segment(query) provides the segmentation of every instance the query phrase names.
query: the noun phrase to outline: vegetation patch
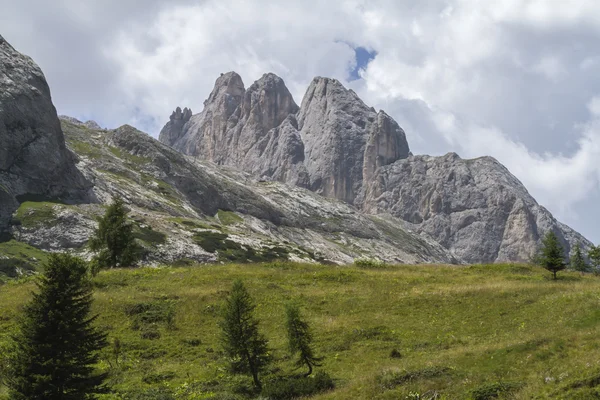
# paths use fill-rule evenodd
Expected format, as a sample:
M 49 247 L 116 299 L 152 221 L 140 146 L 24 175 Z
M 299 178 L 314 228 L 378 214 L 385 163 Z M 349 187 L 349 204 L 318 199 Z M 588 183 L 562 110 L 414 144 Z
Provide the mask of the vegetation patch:
M 135 238 L 140 240 L 147 244 L 154 246 L 160 245 L 166 243 L 167 235 L 161 232 L 155 230 L 150 226 L 136 226 L 133 231 L 133 235 Z
M 4 263 L 6 270 L 10 271 L 10 265 L 28 270 L 37 269 L 41 263 L 47 259 L 48 253 L 33 247 L 25 243 L 16 241 L 14 239 L 6 242 L 0 243 L 0 255 L 8 258 L 0 259 L 0 263 Z
M 131 319 L 131 328 L 134 330 L 141 330 L 148 327 L 150 325 L 162 324 L 171 329 L 174 328 L 175 314 L 175 301 L 171 299 L 159 299 L 148 302 L 143 302 L 131 304 L 125 306 L 125 314 Z
M 377 259 L 362 258 L 358 259 L 354 259 L 354 266 L 359 267 L 357 268 L 374 269 L 379 269 L 388 268 L 389 266 L 384 262 Z
M 220 222 L 224 225 L 232 225 L 243 222 L 243 219 L 233 212 L 229 211 L 219 210 L 218 209 L 217 216 Z
M 404 370 L 404 371 L 389 370 L 385 372 L 377 377 L 377 382 L 383 389 L 392 389 L 400 385 L 406 384 L 415 381 L 442 377 L 451 375 L 454 372 L 452 368 L 441 366 L 436 366 L 434 367 L 430 367 L 408 371 Z
M 35 264 L 21 259 L 15 258 L 0 258 L 0 276 L 3 275 L 9 278 L 15 278 L 22 275 L 26 275 L 31 273 L 35 271 Z
M 329 391 L 335 389 L 335 384 L 333 379 L 325 372 L 319 371 L 313 376 L 307 377 L 297 376 L 276 378 L 266 382 L 261 394 L 268 399 L 279 399 L 283 400 L 303 398 L 315 395 L 319 393 Z
M 472 391 L 471 396 L 472 400 L 488 400 L 500 398 L 513 393 L 519 390 L 523 387 L 523 383 L 507 382 L 495 382 L 482 385 L 478 387 Z
M 141 166 L 150 162 L 152 160 L 146 157 L 134 155 L 122 149 L 117 147 L 109 146 L 109 151 L 115 156 L 120 159 L 127 161 L 132 164 L 136 166 Z
M 56 216 L 54 208 L 57 206 L 57 203 L 45 202 L 36 202 L 26 201 L 20 205 L 13 219 L 13 223 L 19 224 L 26 228 L 32 228 L 44 225 L 47 226 L 52 226 L 56 221 Z
M 101 150 L 97 147 L 87 142 L 71 139 L 73 140 L 67 140 L 67 144 L 72 151 L 81 156 L 85 156 L 91 159 L 98 159 L 102 158 L 103 154 Z
M 214 229 L 216 225 L 209 225 L 203 222 L 196 220 L 185 218 L 175 217 L 168 219 L 171 221 L 177 224 L 183 225 L 185 227 L 191 229 Z
M 193 237 L 194 241 L 206 251 L 210 253 L 214 253 L 218 250 L 236 249 L 240 248 L 240 245 L 228 239 L 228 235 L 224 233 L 209 231 L 197 232 Z
M 246 245 L 242 245 L 232 240 L 228 239 L 228 234 L 219 232 L 209 231 L 197 232 L 193 237 L 196 243 L 202 247 L 206 251 L 212 253 L 217 253 L 219 261 L 238 262 L 242 263 L 253 262 L 268 262 L 278 260 L 287 260 L 289 256 L 289 251 L 285 248 L 277 246 L 267 246 L 258 250 Z

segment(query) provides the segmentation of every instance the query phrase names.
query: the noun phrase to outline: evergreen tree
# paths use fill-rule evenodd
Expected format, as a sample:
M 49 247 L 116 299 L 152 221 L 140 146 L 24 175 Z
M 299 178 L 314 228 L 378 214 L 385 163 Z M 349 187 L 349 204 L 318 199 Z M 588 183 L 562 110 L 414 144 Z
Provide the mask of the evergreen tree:
M 588 271 L 588 266 L 583 256 L 580 243 L 578 243 L 575 245 L 573 257 L 571 259 L 571 268 L 572 268 L 577 271 L 584 272 Z
M 286 325 L 288 337 L 288 344 L 290 352 L 293 356 L 298 356 L 296 363 L 297 367 L 304 366 L 308 367 L 308 372 L 304 375 L 307 377 L 312 374 L 313 366 L 320 366 L 321 358 L 315 356 L 312 344 L 313 339 L 311 330 L 307 321 L 303 319 L 298 305 L 293 303 L 286 304 Z
M 9 356 L 8 373 L 5 382 L 9 389 L 10 398 L 16 400 L 71 400 L 96 399 L 96 394 L 106 392 L 103 384 L 106 374 L 94 373 L 94 365 L 98 360 L 98 351 L 106 345 L 106 335 L 92 326 L 96 316 L 89 316 L 92 302 L 92 290 L 87 275 L 87 265 L 83 260 L 66 254 L 50 256 L 45 266 L 45 272 L 37 284 L 38 289 L 29 303 L 25 307 L 18 331 L 13 337 L 13 347 Z
M 595 272 L 598 272 L 600 268 L 600 245 L 596 246 L 592 245 L 588 253 L 588 256 L 593 267 Z
M 89 242 L 90 249 L 97 253 L 93 263 L 93 273 L 97 272 L 98 269 L 105 268 L 127 267 L 135 264 L 139 259 L 140 251 L 139 246 L 135 243 L 135 239 L 133 233 L 133 225 L 127 219 L 127 211 L 122 200 L 118 197 L 107 209 L 103 217 L 98 218 L 98 228 Z
M 233 285 L 232 291 L 223 308 L 223 316 L 220 326 L 222 330 L 222 341 L 225 352 L 231 358 L 232 370 L 251 374 L 256 388 L 261 389 L 261 384 L 259 378 L 259 374 L 266 366 L 268 362 L 268 355 L 267 340 L 258 332 L 258 323 L 253 314 L 255 306 L 247 290 L 241 280 L 236 280 Z
M 556 275 L 558 271 L 564 270 L 566 267 L 563 249 L 559 242 L 558 238 L 554 232 L 550 230 L 546 235 L 542 241 L 542 245 L 537 261 L 546 269 L 553 273 L 553 279 L 557 279 Z

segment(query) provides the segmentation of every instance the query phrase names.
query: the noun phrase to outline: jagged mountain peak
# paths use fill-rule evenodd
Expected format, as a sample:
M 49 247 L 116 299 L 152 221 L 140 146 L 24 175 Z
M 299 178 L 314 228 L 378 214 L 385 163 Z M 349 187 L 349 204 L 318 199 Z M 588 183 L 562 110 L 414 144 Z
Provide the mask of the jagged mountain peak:
M 259 175 L 310 188 L 320 194 L 353 203 L 360 194 L 363 177 L 370 177 L 376 168 L 408 156 L 409 148 L 404 131 L 385 113 L 378 113 L 362 101 L 355 92 L 344 87 L 339 80 L 316 76 L 309 86 L 299 108 L 282 79 L 273 73 L 266 73 L 245 91 L 239 74 L 230 72 L 220 76 L 202 112 L 191 117 L 190 121 L 170 121 L 161 132 L 161 141 L 187 154 L 199 156 L 214 162 L 234 166 Z

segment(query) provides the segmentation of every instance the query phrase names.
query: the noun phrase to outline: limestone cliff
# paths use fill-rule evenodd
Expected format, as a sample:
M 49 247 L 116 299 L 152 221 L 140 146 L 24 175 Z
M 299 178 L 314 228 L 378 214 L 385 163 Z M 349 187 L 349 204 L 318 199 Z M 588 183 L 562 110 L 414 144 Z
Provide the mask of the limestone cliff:
M 0 36 L 0 233 L 7 228 L 12 213 L 22 201 L 37 198 L 54 199 L 66 202 L 82 200 L 87 197 L 90 186 L 75 167 L 75 160 L 72 154 L 67 150 L 57 113 L 52 103 L 49 87 L 41 70 L 30 58 L 18 52 L 5 40 Z

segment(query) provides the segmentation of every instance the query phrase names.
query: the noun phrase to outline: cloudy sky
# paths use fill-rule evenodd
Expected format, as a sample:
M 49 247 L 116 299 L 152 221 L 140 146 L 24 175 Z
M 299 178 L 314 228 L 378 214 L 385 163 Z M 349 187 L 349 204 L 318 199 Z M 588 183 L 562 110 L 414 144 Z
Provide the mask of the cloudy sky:
M 247 86 L 267 71 L 282 76 L 299 104 L 310 80 L 317 75 L 337 78 L 359 93 L 366 103 L 391 114 L 405 130 L 413 153 L 439 155 L 453 150 L 466 159 L 490 154 L 505 164 L 554 215 L 598 244 L 600 235 L 600 2 L 593 0 L 358 0 L 338 1 L 144 0 L 52 0 L 0 0 L 0 33 L 19 50 L 33 57 L 47 76 L 58 112 L 84 120 L 92 119 L 109 128 L 128 123 L 156 136 L 175 106 L 187 106 L 199 113 L 219 73 L 234 70 L 241 74 Z

